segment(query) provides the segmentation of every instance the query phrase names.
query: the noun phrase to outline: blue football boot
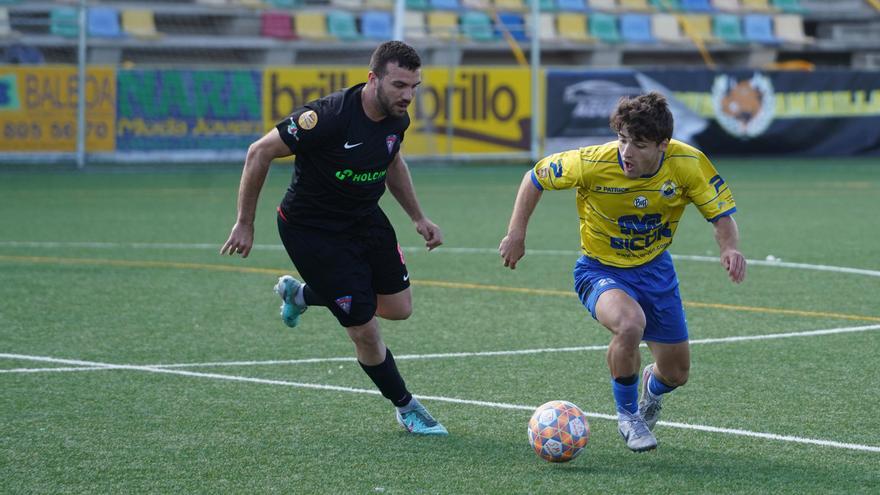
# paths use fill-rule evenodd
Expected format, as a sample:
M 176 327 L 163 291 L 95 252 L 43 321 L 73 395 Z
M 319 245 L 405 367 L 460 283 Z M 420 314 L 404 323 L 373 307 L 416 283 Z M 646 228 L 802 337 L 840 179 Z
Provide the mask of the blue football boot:
M 300 315 L 306 311 L 307 305 L 300 305 L 295 303 L 294 299 L 296 295 L 303 283 L 289 275 L 286 275 L 279 278 L 278 283 L 274 286 L 274 291 L 281 297 L 283 302 L 281 306 L 281 317 L 284 324 L 290 327 L 296 327 L 299 321 Z

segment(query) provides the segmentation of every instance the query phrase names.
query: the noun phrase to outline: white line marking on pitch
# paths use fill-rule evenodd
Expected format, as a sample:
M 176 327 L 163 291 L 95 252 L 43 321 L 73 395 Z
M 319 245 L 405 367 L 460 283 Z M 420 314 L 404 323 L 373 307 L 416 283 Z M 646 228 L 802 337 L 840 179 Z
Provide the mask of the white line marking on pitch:
M 219 244 L 209 243 L 151 243 L 133 242 L 129 243 L 109 242 L 67 242 L 45 241 L 10 241 L 0 241 L 0 247 L 53 248 L 114 249 L 120 248 L 131 249 L 180 249 L 219 250 Z M 880 271 L 847 267 L 843 267 L 779 261 L 755 260 L 746 260 L 749 264 L 757 266 L 767 266 L 853 274 L 880 277 Z M 498 254 L 497 248 L 451 247 L 442 246 L 431 251 L 437 253 L 462 254 Z M 580 256 L 582 252 L 575 250 L 538 250 L 528 249 L 526 254 L 532 256 Z M 717 263 L 719 259 L 713 256 L 681 255 L 672 254 L 673 260 L 682 260 Z M 281 245 L 271 245 L 259 244 L 252 247 L 256 250 L 283 250 Z M 401 248 L 407 252 L 425 252 L 424 247 L 415 247 L 409 246 Z
M 606 344 L 589 346 L 492 351 L 415 354 L 394 356 L 398 360 L 418 360 L 471 357 L 507 356 L 562 352 L 579 352 L 608 349 Z M 803 337 L 862 332 L 880 330 L 880 324 L 863 326 L 849 327 L 748 336 L 737 336 L 718 338 L 711 338 L 691 340 L 689 344 L 710 344 Z M 282 360 L 240 361 L 161 364 L 149 364 L 140 366 L 157 369 L 212 367 L 255 366 L 287 364 L 308 364 L 334 362 L 355 362 L 355 357 L 340 357 L 312 358 Z M 101 369 L 122 369 L 111 365 L 106 366 L 92 366 L 57 368 L 20 368 L 0 370 L 0 373 L 17 373 L 51 371 L 87 371 Z M 643 342 L 640 347 L 647 347 Z
M 97 362 L 3 353 L 0 358 L 49 362 L 73 365 L 149 372 L 239 382 L 286 386 L 300 388 L 375 395 L 379 395 L 379 391 L 338 386 L 246 377 L 211 373 L 205 373 L 145 366 L 112 364 Z M 736 429 L 722 428 L 684 423 L 660 421 L 659 424 L 676 428 L 757 438 L 795 443 L 806 444 L 852 450 L 872 452 L 880 452 L 880 446 L 874 446 L 792 436 Z M 442 396 L 416 395 L 420 400 L 431 400 L 442 402 L 506 409 L 520 410 L 532 412 L 537 406 L 522 405 L 462 399 Z M 611 420 L 616 420 L 617 416 L 599 413 L 584 412 L 588 417 Z

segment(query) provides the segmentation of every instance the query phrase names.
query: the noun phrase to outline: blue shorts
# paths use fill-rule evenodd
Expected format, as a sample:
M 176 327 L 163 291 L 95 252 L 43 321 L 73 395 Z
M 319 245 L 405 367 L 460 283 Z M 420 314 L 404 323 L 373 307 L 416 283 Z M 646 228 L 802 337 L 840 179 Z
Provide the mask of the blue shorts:
M 678 287 L 677 277 L 670 254 L 665 252 L 644 265 L 631 268 L 620 268 L 604 265 L 595 259 L 585 256 L 580 257 L 574 267 L 574 287 L 582 303 L 596 319 L 596 303 L 600 295 L 609 289 L 619 289 L 624 291 L 640 305 L 646 317 L 646 325 L 642 340 L 664 343 L 680 343 L 688 340 L 687 324 Z

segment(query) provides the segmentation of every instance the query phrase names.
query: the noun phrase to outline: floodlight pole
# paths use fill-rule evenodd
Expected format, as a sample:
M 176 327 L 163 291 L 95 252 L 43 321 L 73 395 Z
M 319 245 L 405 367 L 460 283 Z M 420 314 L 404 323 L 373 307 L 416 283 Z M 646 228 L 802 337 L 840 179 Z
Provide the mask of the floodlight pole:
M 404 41 L 404 29 L 405 7 L 405 0 L 395 0 L 394 9 L 394 17 L 393 36 L 395 41 Z
M 86 99 L 87 95 L 86 80 L 86 57 L 87 53 L 86 46 L 86 38 L 87 24 L 86 19 L 87 11 L 86 0 L 79 0 L 79 6 L 78 21 L 79 29 L 78 52 L 78 77 L 76 129 L 76 160 L 77 168 L 81 170 L 85 167 L 86 143 Z
M 531 12 L 532 22 L 530 51 L 531 65 L 530 63 L 531 87 L 531 138 L 530 149 L 532 162 L 536 162 L 539 158 L 540 153 L 539 130 L 541 119 L 540 109 L 541 109 L 539 98 L 540 98 L 539 84 L 540 80 L 540 52 L 539 27 L 540 10 L 539 7 L 540 0 L 531 0 Z

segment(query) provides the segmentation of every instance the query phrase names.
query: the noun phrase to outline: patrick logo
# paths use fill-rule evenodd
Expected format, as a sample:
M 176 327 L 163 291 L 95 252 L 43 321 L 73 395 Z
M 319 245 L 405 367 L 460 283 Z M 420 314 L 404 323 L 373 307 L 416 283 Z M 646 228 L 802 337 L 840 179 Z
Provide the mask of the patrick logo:
M 391 134 L 393 135 L 388 135 L 385 140 L 387 149 L 389 154 L 392 154 L 394 147 L 398 140 L 398 136 L 395 134 Z
M 352 301 L 352 296 L 342 296 L 344 297 L 336 298 L 335 302 L 346 314 L 350 314 L 351 307 Z

